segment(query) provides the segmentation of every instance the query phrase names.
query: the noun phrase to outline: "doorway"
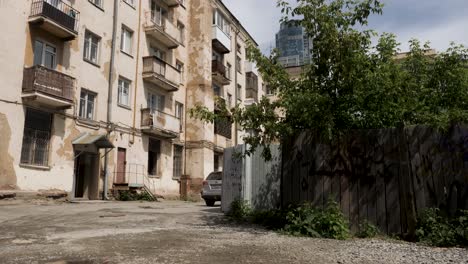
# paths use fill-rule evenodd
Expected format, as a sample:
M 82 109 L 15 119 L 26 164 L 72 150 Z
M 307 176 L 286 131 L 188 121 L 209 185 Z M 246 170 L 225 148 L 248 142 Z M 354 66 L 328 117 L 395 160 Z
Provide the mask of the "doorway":
M 116 179 L 116 183 L 126 183 L 126 167 L 127 163 L 126 158 L 126 149 L 122 148 L 118 148 L 118 155 L 117 166 Z
M 87 153 L 83 153 L 77 155 L 75 166 L 75 187 L 74 198 L 83 198 L 87 199 L 94 200 L 99 198 L 99 191 L 98 193 L 99 185 L 99 170 L 98 165 L 99 161 L 99 157 L 97 154 Z

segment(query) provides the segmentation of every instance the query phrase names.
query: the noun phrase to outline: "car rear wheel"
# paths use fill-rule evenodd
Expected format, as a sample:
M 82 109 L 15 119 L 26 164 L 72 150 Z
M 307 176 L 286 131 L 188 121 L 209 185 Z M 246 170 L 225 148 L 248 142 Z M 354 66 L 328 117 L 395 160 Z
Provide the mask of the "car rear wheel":
M 210 206 L 214 206 L 215 202 L 215 200 L 205 200 L 206 205 L 212 207 Z

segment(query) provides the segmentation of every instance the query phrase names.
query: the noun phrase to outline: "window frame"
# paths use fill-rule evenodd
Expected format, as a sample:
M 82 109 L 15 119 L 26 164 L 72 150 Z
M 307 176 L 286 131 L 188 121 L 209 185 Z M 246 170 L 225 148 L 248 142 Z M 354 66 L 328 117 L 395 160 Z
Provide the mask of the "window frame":
M 88 2 L 89 2 L 93 5 L 102 10 L 103 10 L 104 2 L 104 0 L 88 0 Z M 100 3 L 101 4 L 97 4 L 96 1 L 99 1 Z
M 184 114 L 185 109 L 184 108 L 184 104 L 177 101 L 175 101 L 175 112 L 174 110 L 175 116 L 178 120 L 179 118 L 180 124 L 180 132 L 184 131 L 183 130 Z
M 57 64 L 58 50 L 56 46 L 50 43 L 39 38 L 34 41 L 33 60 L 33 64 L 35 65 L 39 65 L 45 67 L 49 69 L 56 70 L 57 68 Z M 53 67 L 49 67 L 45 64 L 47 49 L 47 47 L 50 47 L 54 49 L 55 51 L 54 56 Z M 40 64 L 36 64 L 36 42 L 42 43 L 41 60 Z
M 176 60 L 176 68 L 180 73 L 180 82 L 182 85 L 185 81 L 185 75 L 184 77 L 185 73 L 184 64 L 178 60 Z
M 83 60 L 84 60 L 95 65 L 99 66 L 100 60 L 101 46 L 101 42 L 102 38 L 98 35 L 89 30 L 85 30 L 84 42 L 83 51 Z M 96 47 L 96 62 L 91 59 L 92 55 L 92 51 L 91 46 L 93 44 L 92 40 L 97 40 Z M 86 44 L 90 43 L 88 47 L 88 51 L 87 53 Z
M 78 117 L 83 120 L 87 120 L 94 121 L 96 116 L 96 112 L 97 106 L 96 108 L 97 97 L 97 93 L 91 91 L 86 89 L 82 88 L 80 92 L 79 108 Z M 90 118 L 86 116 L 88 112 L 89 103 L 88 105 L 89 99 L 89 95 L 95 96 L 94 97 L 93 102 L 92 117 Z M 85 104 L 84 106 L 85 108 L 83 112 L 81 107 L 82 107 L 81 103 L 82 99 L 82 93 L 85 93 L 86 95 L 84 101 L 85 99 Z M 85 116 L 83 118 L 82 113 L 82 111 Z
M 172 178 L 175 179 L 180 179 L 183 173 L 184 153 L 184 147 L 179 145 L 174 144 L 173 147 L 173 174 Z M 180 155 L 176 155 L 177 151 L 175 150 L 180 150 Z M 176 167 L 176 161 L 178 166 L 179 164 L 180 166 L 181 167 Z M 179 158 L 180 160 L 178 161 L 175 159 Z M 180 175 L 178 175 L 179 173 L 177 172 L 180 172 Z
M 54 114 L 44 111 L 38 110 L 31 108 L 26 108 L 22 140 L 20 159 L 20 165 L 23 166 L 37 167 L 48 168 L 50 163 L 51 143 L 52 132 L 53 126 L 53 122 Z M 38 112 L 41 114 L 48 115 L 48 119 L 49 124 L 47 126 L 47 130 L 43 130 L 36 128 L 28 127 L 27 123 L 28 119 L 27 115 L 30 111 L 34 112 Z M 37 132 L 41 132 L 48 133 L 47 138 L 47 143 L 45 144 L 46 148 L 43 153 L 42 158 L 43 156 L 42 163 L 37 163 L 35 158 L 37 154 Z M 28 161 L 24 163 L 25 157 L 24 158 L 26 140 L 25 135 L 28 129 L 33 130 L 36 136 L 32 141 L 31 139 L 30 145 L 28 149 L 29 154 L 28 155 Z
M 118 84 L 118 97 L 117 104 L 120 106 L 127 108 L 131 108 L 131 87 L 132 81 L 124 77 L 120 76 L 119 75 Z M 127 89 L 128 89 L 128 100 L 127 104 L 122 103 L 122 98 L 121 93 L 123 92 L 122 88 L 126 88 L 122 86 L 121 83 L 127 83 L 128 85 Z
M 128 27 L 124 25 L 122 25 L 121 30 L 121 35 L 120 48 L 121 52 L 122 52 L 130 56 L 132 56 L 133 52 L 133 39 L 134 31 L 132 30 Z M 125 37 L 129 35 L 124 34 L 126 33 L 130 35 L 129 36 L 128 43 L 126 43 L 127 38 Z M 129 47 L 126 46 L 128 45 Z

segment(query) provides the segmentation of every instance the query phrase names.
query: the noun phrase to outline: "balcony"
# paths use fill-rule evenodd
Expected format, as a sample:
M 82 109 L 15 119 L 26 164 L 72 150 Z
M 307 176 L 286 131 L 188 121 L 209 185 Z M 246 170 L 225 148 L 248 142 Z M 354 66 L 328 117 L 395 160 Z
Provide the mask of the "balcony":
M 32 25 L 37 26 L 50 33 L 66 41 L 75 39 L 78 35 L 78 30 L 79 12 L 63 2 L 59 0 L 48 1 L 46 0 L 32 0 L 31 11 L 28 22 Z
M 23 73 L 22 96 L 23 100 L 31 102 L 35 102 L 42 105 L 56 109 L 68 109 L 73 105 L 75 82 L 74 78 L 54 70 L 52 70 L 42 66 L 34 66 L 29 68 L 25 68 Z
M 231 117 L 227 117 L 223 118 L 220 118 L 215 120 L 214 125 L 214 133 L 218 135 L 222 136 L 228 139 L 231 139 L 232 137 L 232 124 Z M 216 109 L 215 112 L 215 113 L 219 113 Z
M 167 6 L 172 7 L 178 7 L 181 3 L 181 1 L 179 0 L 162 0 Z
M 169 92 L 173 92 L 178 91 L 180 84 L 180 71 L 171 65 L 167 63 L 155 56 L 143 57 L 143 79 L 148 82 L 158 86 Z
M 164 45 L 169 49 L 173 49 L 178 47 L 182 41 L 182 35 L 175 25 L 170 22 L 167 17 L 163 16 L 159 13 L 151 11 L 146 13 L 145 33 L 160 42 Z
M 148 134 L 162 137 L 171 139 L 176 138 L 180 135 L 181 127 L 180 119 L 176 118 L 176 117 L 160 111 L 154 111 L 149 108 L 141 109 L 141 114 L 142 118 L 141 123 L 141 128 L 142 132 Z
M 258 102 L 258 77 L 255 73 L 251 72 L 247 72 L 246 75 L 246 99 L 253 99 L 254 102 Z
M 212 28 L 212 44 L 214 49 L 219 52 L 225 54 L 225 53 L 229 53 L 231 50 L 231 40 L 230 36 L 220 29 L 217 25 L 213 25 Z
M 231 82 L 230 73 L 226 66 L 224 66 L 222 62 L 218 60 L 212 60 L 212 77 L 214 81 L 222 85 L 229 85 Z

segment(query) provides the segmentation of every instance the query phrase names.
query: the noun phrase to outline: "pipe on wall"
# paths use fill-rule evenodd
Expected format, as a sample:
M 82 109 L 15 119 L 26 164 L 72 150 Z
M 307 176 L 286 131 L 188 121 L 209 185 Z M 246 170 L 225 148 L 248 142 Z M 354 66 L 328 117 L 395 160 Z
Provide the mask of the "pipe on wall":
M 109 69 L 108 84 L 108 89 L 107 112 L 107 137 L 109 137 L 113 129 L 112 120 L 113 86 L 114 65 L 115 57 L 117 28 L 118 22 L 118 16 L 119 0 L 114 0 L 113 21 L 111 52 Z M 108 180 L 109 176 L 108 165 L 108 153 L 105 154 L 104 161 L 104 177 L 103 196 L 103 200 L 108 200 Z

